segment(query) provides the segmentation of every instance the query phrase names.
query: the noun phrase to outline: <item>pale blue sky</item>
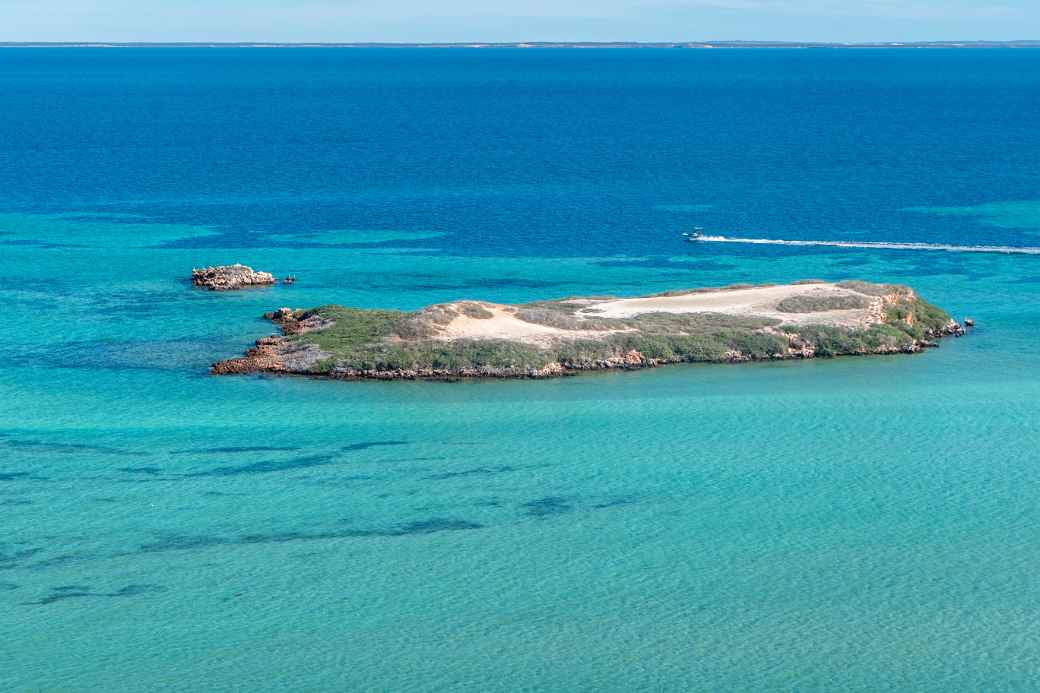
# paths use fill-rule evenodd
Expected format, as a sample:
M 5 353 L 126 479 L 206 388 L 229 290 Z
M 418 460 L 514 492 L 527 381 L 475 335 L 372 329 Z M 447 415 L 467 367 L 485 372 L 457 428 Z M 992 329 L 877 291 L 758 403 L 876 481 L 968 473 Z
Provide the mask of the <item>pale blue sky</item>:
M 309 0 L 0 0 L 0 41 L 394 41 L 417 42 L 439 41 L 608 40 L 665 41 L 747 39 L 850 41 L 976 39 L 1003 40 L 1040 38 L 1040 0 L 693 0 Z

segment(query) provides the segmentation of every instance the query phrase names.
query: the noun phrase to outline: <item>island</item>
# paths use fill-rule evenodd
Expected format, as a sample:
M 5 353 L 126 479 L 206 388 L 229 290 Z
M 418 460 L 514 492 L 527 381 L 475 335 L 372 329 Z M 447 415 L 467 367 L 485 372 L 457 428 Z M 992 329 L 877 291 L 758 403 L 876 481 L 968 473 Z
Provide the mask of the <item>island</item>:
M 935 345 L 943 336 L 964 334 L 963 328 L 944 311 L 924 301 L 910 287 L 857 281 L 830 282 L 807 280 L 784 285 L 744 285 L 675 291 L 637 297 L 577 297 L 515 305 L 466 300 L 434 305 L 415 311 L 361 309 L 329 305 L 304 310 L 283 308 L 263 316 L 281 327 L 281 334 L 261 338 L 244 356 L 214 363 L 213 374 L 274 373 L 353 379 L 545 378 L 605 369 L 638 369 L 674 363 L 705 362 L 729 363 L 853 355 L 914 353 Z
M 275 283 L 275 278 L 270 272 L 256 271 L 248 266 L 236 263 L 232 265 L 213 266 L 192 269 L 192 285 L 214 291 L 222 291 L 235 290 L 253 286 L 267 286 Z

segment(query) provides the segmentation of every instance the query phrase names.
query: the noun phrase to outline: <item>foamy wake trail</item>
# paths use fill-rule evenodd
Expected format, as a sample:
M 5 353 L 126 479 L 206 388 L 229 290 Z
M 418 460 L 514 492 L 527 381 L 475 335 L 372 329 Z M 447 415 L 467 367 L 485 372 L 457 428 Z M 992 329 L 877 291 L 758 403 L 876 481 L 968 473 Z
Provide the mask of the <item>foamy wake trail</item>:
M 978 245 L 974 246 L 922 243 L 873 242 L 823 241 L 813 240 L 795 240 L 744 238 L 706 235 L 698 238 L 698 242 L 732 243 L 747 244 L 794 246 L 823 246 L 843 248 L 869 249 L 909 250 L 960 252 L 1040 255 L 1040 247 L 990 246 Z

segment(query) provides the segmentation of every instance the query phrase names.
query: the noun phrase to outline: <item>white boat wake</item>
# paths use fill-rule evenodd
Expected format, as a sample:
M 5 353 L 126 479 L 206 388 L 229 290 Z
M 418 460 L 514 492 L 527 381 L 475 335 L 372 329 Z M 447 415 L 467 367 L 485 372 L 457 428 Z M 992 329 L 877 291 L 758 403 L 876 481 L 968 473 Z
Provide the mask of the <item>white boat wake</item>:
M 690 241 L 701 242 L 793 246 L 821 246 L 860 249 L 909 250 L 959 252 L 1040 255 L 1040 247 L 992 246 L 979 245 L 969 246 L 923 243 L 822 241 L 816 240 L 793 240 L 731 237 L 716 235 L 701 235 L 695 238 L 691 237 Z

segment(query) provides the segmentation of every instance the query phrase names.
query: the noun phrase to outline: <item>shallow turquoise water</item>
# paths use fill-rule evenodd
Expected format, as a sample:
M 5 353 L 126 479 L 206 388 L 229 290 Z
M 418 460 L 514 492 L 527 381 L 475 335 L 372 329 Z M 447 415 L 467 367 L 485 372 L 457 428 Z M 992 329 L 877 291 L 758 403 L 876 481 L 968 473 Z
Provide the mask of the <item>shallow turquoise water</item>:
M 26 249 L 3 293 L 9 317 L 1 330 L 8 366 L 0 377 L 4 513 L 3 600 L 19 645 L 5 651 L 7 687 L 127 690 L 220 688 L 533 689 L 728 688 L 971 689 L 993 682 L 1029 688 L 1036 673 L 1036 548 L 1039 361 L 1031 341 L 1040 320 L 1036 284 L 1014 283 L 1032 259 L 991 256 L 957 259 L 985 282 L 935 274 L 914 282 L 927 297 L 980 321 L 976 333 L 921 356 L 741 366 L 695 366 L 537 382 L 341 383 L 275 378 L 210 378 L 204 366 L 268 330 L 255 316 L 271 306 L 332 300 L 378 306 L 362 276 L 392 277 L 399 269 L 444 276 L 580 277 L 574 288 L 608 290 L 622 274 L 581 259 L 462 259 L 415 253 L 323 251 L 322 260 L 257 249 L 244 259 L 261 267 L 290 262 L 306 280 L 296 287 L 227 295 L 194 292 L 178 276 L 199 254 L 110 245 L 103 223 L 62 230 L 61 241 L 88 231 L 98 249 Z M 841 254 L 741 262 L 745 272 L 762 280 L 847 274 Z M 858 253 L 857 276 L 894 276 L 907 258 Z M 674 285 L 667 271 L 623 269 L 624 278 L 654 288 Z M 435 290 L 395 295 L 394 305 L 408 306 L 448 296 Z M 515 299 L 530 290 L 504 289 L 486 297 Z M 54 284 L 32 280 L 51 271 L 64 272 Z M 48 221 L 8 218 L 13 227 Z
M 1030 690 L 1040 676 L 1039 584 L 1040 451 L 1040 266 L 1034 257 L 937 253 L 686 246 L 677 233 L 707 214 L 735 222 L 754 213 L 717 195 L 634 190 L 625 198 L 594 164 L 567 205 L 556 182 L 499 187 L 362 186 L 335 194 L 301 180 L 314 214 L 275 194 L 257 209 L 256 195 L 180 188 L 175 158 L 153 142 L 158 170 L 141 178 L 146 204 L 132 198 L 131 171 L 111 175 L 115 204 L 89 175 L 50 200 L 34 200 L 36 171 L 9 177 L 3 199 L 0 349 L 0 598 L 6 644 L 0 648 L 0 688 L 16 690 Z M 325 303 L 408 308 L 460 297 L 507 301 L 811 277 L 910 282 L 930 301 L 979 321 L 973 334 L 918 356 L 735 366 L 683 366 L 537 382 L 335 383 L 301 379 L 207 376 L 208 363 L 239 352 L 271 328 L 258 315 L 275 307 Z M 857 211 L 817 197 L 826 169 L 847 153 L 840 135 L 789 202 L 794 216 L 822 210 L 814 228 L 785 228 L 770 207 L 786 183 L 749 198 L 774 236 L 1040 245 L 1040 208 L 1021 194 L 1036 177 L 1011 154 L 1003 178 L 980 179 L 975 197 L 960 192 L 958 172 L 945 172 Z M 192 290 L 185 278 L 192 266 L 237 261 L 301 277 L 298 285 L 221 295 Z M 665 77 L 626 61 L 633 73 L 608 89 L 584 62 L 570 68 L 608 96 L 683 81 L 685 57 Z M 1022 99 L 1018 77 L 981 57 L 973 66 Z M 489 206 L 497 198 L 505 210 L 532 209 L 533 220 L 505 228 Z M 948 152 L 984 170 L 984 137 Z M 636 235 L 609 225 L 615 214 L 647 219 Z M 855 198 L 865 171 L 850 161 L 842 185 Z M 884 99 L 866 68 L 854 81 L 867 99 Z M 426 65 L 415 83 L 428 86 L 450 69 Z M 749 74 L 770 74 L 769 62 L 734 58 Z M 913 178 L 912 159 L 891 162 L 890 176 Z M 148 176 L 165 177 L 173 188 L 164 198 Z M 464 138 L 433 150 L 468 152 Z M 256 164 L 252 180 L 260 187 L 271 170 Z M 410 213 L 436 199 L 442 214 Z M 578 206 L 597 222 L 574 227 Z M 762 88 L 738 80 L 730 95 Z M 40 166 L 72 156 L 59 147 Z M 905 134 L 899 118 L 878 131 Z

